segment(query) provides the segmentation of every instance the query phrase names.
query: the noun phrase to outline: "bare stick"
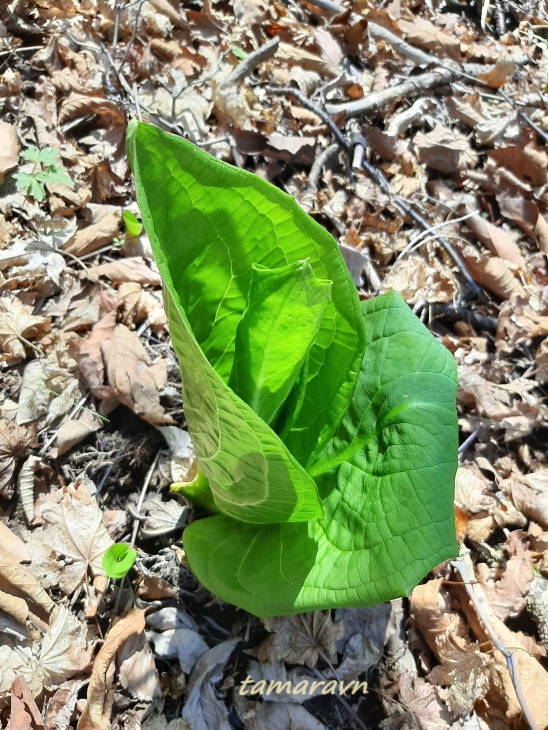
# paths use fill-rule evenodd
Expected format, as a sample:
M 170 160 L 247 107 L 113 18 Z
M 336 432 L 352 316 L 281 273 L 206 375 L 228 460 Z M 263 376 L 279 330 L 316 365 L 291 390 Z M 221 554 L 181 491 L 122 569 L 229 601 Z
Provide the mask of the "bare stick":
M 225 80 L 222 85 L 227 86 L 236 84 L 252 72 L 257 66 L 275 55 L 278 47 L 279 41 L 279 37 L 275 37 L 248 55 L 232 72 Z
M 524 717 L 532 730 L 540 730 L 534 719 L 528 706 L 518 677 L 515 668 L 513 657 L 513 653 L 502 643 L 496 634 L 489 618 L 489 609 L 484 596 L 480 596 L 476 591 L 474 585 L 476 581 L 474 576 L 470 576 L 468 567 L 463 558 L 451 562 L 451 564 L 459 574 L 463 582 L 464 587 L 473 605 L 478 617 L 482 623 L 492 643 L 498 651 L 502 653 L 505 658 L 512 683 L 519 703 L 523 712 Z
M 322 151 L 315 159 L 309 173 L 308 184 L 310 189 L 317 190 L 320 177 L 323 169 L 334 155 L 339 151 L 340 147 L 338 143 L 333 143 Z
M 484 302 L 488 301 L 483 291 L 471 277 L 459 255 L 449 242 L 432 229 L 428 222 L 413 208 L 411 203 L 392 194 L 389 184 L 382 172 L 366 160 L 362 159 L 361 166 L 375 183 L 388 195 L 393 206 L 406 216 L 410 218 L 424 230 L 432 234 L 453 261 L 465 282 L 466 290 L 464 297 L 474 296 Z M 291 87 L 265 87 L 265 91 L 274 95 L 293 97 L 327 124 L 337 142 L 346 153 L 350 156 L 352 152 L 352 146 L 325 111 L 319 108 L 309 100 L 299 91 Z
M 327 103 L 325 108 L 328 114 L 335 114 L 343 112 L 350 117 L 377 110 L 398 99 L 417 96 L 425 90 L 429 90 L 437 86 L 449 83 L 454 80 L 457 75 L 457 70 L 443 67 L 423 74 L 378 92 L 370 94 L 359 100 L 342 103 Z

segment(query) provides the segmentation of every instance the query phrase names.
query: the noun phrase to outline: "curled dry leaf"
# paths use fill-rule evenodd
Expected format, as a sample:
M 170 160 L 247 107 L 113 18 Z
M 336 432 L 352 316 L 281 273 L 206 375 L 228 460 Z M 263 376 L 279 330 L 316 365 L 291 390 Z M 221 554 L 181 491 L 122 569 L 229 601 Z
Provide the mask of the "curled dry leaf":
M 78 256 L 95 251 L 105 245 L 110 244 L 119 233 L 119 227 L 122 220 L 122 210 L 118 206 L 90 204 L 86 208 L 86 218 L 85 225 L 77 231 L 74 237 L 60 248 L 73 255 Z
M 31 558 L 25 543 L 2 522 L 0 522 L 0 543 L 5 552 L 9 553 L 17 562 L 30 562 Z
M 167 325 L 167 320 L 162 302 L 161 295 L 149 290 L 143 289 L 140 284 L 132 282 L 122 283 L 118 290 L 118 297 L 121 304 L 122 323 L 131 328 L 146 320 L 151 328 L 156 331 L 162 331 Z
M 162 692 L 153 654 L 145 632 L 130 634 L 118 653 L 118 661 L 120 669 L 120 680 L 122 685 L 132 696 L 149 703 L 154 702 L 156 710 L 163 708 Z
M 114 660 L 117 654 L 129 637 L 135 634 L 139 635 L 144 631 L 145 625 L 144 611 L 134 608 L 111 628 L 105 638 L 104 644 L 95 658 L 87 694 L 87 704 L 77 724 L 77 730 L 109 730 L 115 689 L 114 682 Z
M 30 341 L 38 340 L 48 332 L 51 324 L 49 318 L 33 315 L 31 307 L 24 305 L 17 297 L 3 296 L 0 300 L 0 353 L 6 353 L 9 360 L 17 362 L 25 358 L 27 349 L 31 348 Z
M 53 607 L 54 603 L 40 583 L 30 571 L 19 564 L 13 556 L 0 547 L 0 589 L 30 601 L 42 610 L 45 614 L 49 614 Z
M 492 224 L 477 214 L 466 219 L 466 224 L 483 244 L 488 247 L 490 251 L 517 268 L 524 268 L 525 262 L 520 250 L 515 241 L 513 235 L 499 226 Z M 474 211 L 468 206 L 463 206 L 462 215 L 470 215 Z
M 35 471 L 42 462 L 38 456 L 30 455 L 25 461 L 21 468 L 17 482 L 21 502 L 27 523 L 32 524 L 34 520 L 34 487 Z
M 161 284 L 161 279 L 158 273 L 152 270 L 146 263 L 142 257 L 129 257 L 89 268 L 86 273 L 87 278 L 94 282 L 98 282 L 100 277 L 105 277 L 115 284 L 126 282 L 134 282 L 140 284 L 146 284 L 158 288 Z
M 468 629 L 461 615 L 452 609 L 452 599 L 449 593 L 442 589 L 443 580 L 436 579 L 415 587 L 410 596 L 410 608 L 411 614 L 429 647 L 441 662 L 440 647 L 444 646 L 444 641 L 450 640 L 454 646 L 463 647 L 470 643 L 467 638 Z
M 48 586 L 59 586 L 66 595 L 71 595 L 87 578 L 89 572 L 93 576 L 104 576 L 102 565 L 102 557 L 104 552 L 112 543 L 102 520 L 102 514 L 95 499 L 90 494 L 83 483 L 78 482 L 51 493 L 38 505 L 36 511 L 43 521 L 43 526 L 31 532 L 28 545 L 33 561 L 31 568 Z
M 511 57 L 503 53 L 497 60 L 493 68 L 486 72 L 478 74 L 477 78 L 485 83 L 492 88 L 497 89 L 503 86 L 506 82 L 508 78 L 514 71 L 516 67 L 516 64 Z
M 110 337 L 116 325 L 116 310 L 113 306 L 93 327 L 90 333 L 83 339 L 71 343 L 71 353 L 75 359 L 78 368 L 86 380 L 93 395 L 98 398 L 105 398 L 110 392 L 104 384 L 104 364 L 101 352 L 101 342 Z
M 32 445 L 35 439 L 35 434 L 33 429 L 25 426 L 20 426 L 7 419 L 0 418 L 0 495 L 6 498 L 10 498 L 13 494 L 15 486 L 12 478 L 18 461 L 24 458 L 27 451 Z

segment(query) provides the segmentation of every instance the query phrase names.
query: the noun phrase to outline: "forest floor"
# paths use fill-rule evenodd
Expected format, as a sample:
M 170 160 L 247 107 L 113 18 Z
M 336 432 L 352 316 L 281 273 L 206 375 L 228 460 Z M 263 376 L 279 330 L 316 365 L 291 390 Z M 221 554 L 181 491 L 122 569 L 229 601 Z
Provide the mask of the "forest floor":
M 467 2 L 430 0 L 322 2 L 251 0 L 16 1 L 0 4 L 0 726 L 12 729 L 133 729 L 356 730 L 366 728 L 544 728 L 548 726 L 548 215 L 548 14 L 544 0 Z M 363 299 L 394 288 L 454 356 L 458 366 L 460 447 L 455 499 L 462 567 L 443 563 L 405 599 L 372 608 L 339 610 L 262 621 L 215 599 L 192 578 L 179 541 L 193 510 L 169 494 L 169 484 L 188 475 L 194 461 L 182 411 L 180 379 L 163 312 L 160 278 L 139 218 L 124 148 L 126 121 L 135 116 L 185 137 L 215 156 L 256 173 L 284 190 L 336 237 Z M 102 568 L 102 554 L 114 541 L 135 544 L 138 559 L 126 579 L 108 580 Z M 368 691 L 306 694 L 307 681 L 366 680 Z M 247 676 L 255 683 L 290 679 L 293 694 L 241 693 Z

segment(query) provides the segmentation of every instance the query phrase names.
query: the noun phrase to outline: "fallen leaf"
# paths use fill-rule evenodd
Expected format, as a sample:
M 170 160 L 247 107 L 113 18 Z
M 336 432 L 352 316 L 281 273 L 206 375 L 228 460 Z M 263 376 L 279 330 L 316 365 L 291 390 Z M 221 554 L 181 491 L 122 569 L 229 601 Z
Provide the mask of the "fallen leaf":
M 265 619 L 263 623 L 267 631 L 274 633 L 262 642 L 257 651 L 257 656 L 260 661 L 276 662 L 282 660 L 290 664 L 303 664 L 311 668 L 316 665 L 319 655 L 333 664 L 337 663 L 336 642 L 342 637 L 344 629 L 341 621 L 333 621 L 329 612 L 316 611 L 312 613 L 286 617 L 277 617 Z
M 498 690 L 503 689 L 498 675 L 497 663 L 491 655 L 483 652 L 478 644 L 468 644 L 464 646 L 458 646 L 452 643 L 450 639 L 439 638 L 438 640 L 438 652 L 442 663 L 434 668 L 430 674 L 430 679 L 433 683 L 449 687 L 449 705 L 456 714 L 468 714 L 473 710 L 475 702 L 484 698 L 494 684 Z
M 109 338 L 102 340 L 100 345 L 106 369 L 109 384 L 119 400 L 121 402 L 147 421 L 154 423 L 168 423 L 173 420 L 165 414 L 164 409 L 160 404 L 160 392 L 167 382 L 167 368 L 164 360 L 157 360 L 154 365 L 136 333 L 131 331 L 124 325 L 118 324 Z
M 43 730 L 44 726 L 42 720 L 39 710 L 34 700 L 30 687 L 23 677 L 17 677 L 12 685 L 10 721 L 10 730 L 28 730 L 31 726 L 36 730 Z
M 0 495 L 8 499 L 12 497 L 15 486 L 12 478 L 18 461 L 22 460 L 35 441 L 35 433 L 33 429 L 25 426 L 20 426 L 4 418 L 0 418 Z
M 449 593 L 443 589 L 443 579 L 434 579 L 418 586 L 413 590 L 410 596 L 410 612 L 429 647 L 440 660 L 440 648 L 445 640 L 450 640 L 454 646 L 463 647 L 469 643 L 468 637 L 468 628 L 461 615 L 456 611 L 452 609 L 452 599 Z
M 58 684 L 81 672 L 89 663 L 91 659 L 91 649 L 88 645 L 85 628 L 80 621 L 66 606 L 56 605 L 51 614 L 48 629 L 42 641 L 38 656 L 38 660 L 43 679 L 44 686 L 49 687 L 54 684 Z
M 64 421 L 57 433 L 56 446 L 56 458 L 66 453 L 76 445 L 103 427 L 105 421 L 88 408 L 84 408 L 78 419 L 68 419 Z
M 75 363 L 67 357 L 65 342 L 60 341 L 57 347 L 48 353 L 47 357 L 31 361 L 25 366 L 19 395 L 18 408 L 15 420 L 17 424 L 22 425 L 43 418 L 40 425 L 45 428 L 70 411 L 81 397 L 80 384 L 73 374 Z
M 145 625 L 144 611 L 134 608 L 123 618 L 111 627 L 107 634 L 103 645 L 94 661 L 87 694 L 87 704 L 77 724 L 77 730 L 109 730 L 111 726 L 111 716 L 115 690 L 114 679 L 114 660 L 117 653 L 131 636 L 135 634 L 139 635 L 144 631 Z
M 516 67 L 516 64 L 510 56 L 505 54 L 501 54 L 493 67 L 487 72 L 478 74 L 477 78 L 492 88 L 497 89 L 503 87 L 508 78 L 514 71 Z
M 119 229 L 122 219 L 122 209 L 116 206 L 95 204 L 89 203 L 85 211 L 86 219 L 83 225 L 70 240 L 61 247 L 65 251 L 75 256 L 80 256 L 92 252 L 113 241 L 119 234 Z
M 0 521 L 0 542 L 5 552 L 9 553 L 17 562 L 30 562 L 31 558 L 25 543 L 15 534 L 10 529 L 7 525 Z
M 441 30 L 433 23 L 425 18 L 413 14 L 409 19 L 405 17 L 398 19 L 397 24 L 407 41 L 411 44 L 430 51 L 437 57 L 450 58 L 456 61 L 461 61 L 460 42 L 456 35 L 447 33 Z
M 76 482 L 72 485 L 57 490 L 49 494 L 36 507 L 36 515 L 43 520 L 43 526 L 30 533 L 28 547 L 33 560 L 31 568 L 49 586 L 59 586 L 64 593 L 70 596 L 90 576 L 104 576 L 102 565 L 102 555 L 113 544 L 102 521 L 102 513 L 98 506 L 95 498 L 91 496 L 83 483 Z
M 0 185 L 4 183 L 5 174 L 17 166 L 19 158 L 19 151 L 20 147 L 17 136 L 16 125 L 8 123 L 0 120 Z
M 153 654 L 144 631 L 138 633 L 132 633 L 118 652 L 118 659 L 121 683 L 124 688 L 131 696 L 148 703 L 153 703 L 155 710 L 162 709 L 163 705 L 162 692 Z
M 32 573 L 17 562 L 13 556 L 0 547 L 0 589 L 13 595 L 22 596 L 29 600 L 44 611 L 45 614 L 49 614 L 54 606 L 53 602 L 41 584 Z
M 160 495 L 151 495 L 145 501 L 142 508 L 142 512 L 146 515 L 141 531 L 145 538 L 150 538 L 171 533 L 177 530 L 182 530 L 185 525 L 187 518 L 187 508 L 172 498 L 164 502 Z
M 151 328 L 156 331 L 160 331 L 167 327 L 167 321 L 160 294 L 143 288 L 140 284 L 129 282 L 127 283 L 122 283 L 118 290 L 118 297 L 121 305 L 122 323 L 130 327 L 140 324 L 146 320 Z
M 0 298 L 0 352 L 8 353 L 12 361 L 18 362 L 26 357 L 27 348 L 31 348 L 30 341 L 41 339 L 49 330 L 51 322 L 48 318 L 33 315 L 31 308 L 25 305 L 16 297 L 5 296 Z
M 228 710 L 226 706 L 219 698 L 214 686 L 221 679 L 224 667 L 238 642 L 238 639 L 229 639 L 215 646 L 200 657 L 194 667 L 188 681 L 183 709 L 182 717 L 193 730 L 209 730 L 213 728 L 220 730 L 230 730 L 231 725 L 228 720 Z
M 80 371 L 86 380 L 93 395 L 101 399 L 106 397 L 109 392 L 104 384 L 104 374 L 105 370 L 101 348 L 101 342 L 109 338 L 112 334 L 116 325 L 117 312 L 114 306 L 93 327 L 90 333 L 83 339 L 71 343 L 71 353 L 75 360 Z
M 466 137 L 455 130 L 438 125 L 429 133 L 418 132 L 414 138 L 414 143 L 417 149 L 417 154 L 419 161 L 431 169 L 444 173 L 452 173 L 474 165 L 477 161 L 477 155 L 472 149 Z
M 476 575 L 483 588 L 492 612 L 500 619 L 515 618 L 525 607 L 526 599 L 533 576 L 532 554 L 527 545 L 527 539 L 525 533 L 517 530 L 511 533 L 506 543 L 506 548 L 509 553 L 510 557 L 497 581 L 497 570 L 493 571 L 484 563 L 479 563 L 476 567 Z
M 105 277 L 115 284 L 126 282 L 134 282 L 140 284 L 146 284 L 153 287 L 157 287 L 161 286 L 161 279 L 158 273 L 152 270 L 141 257 L 129 257 L 88 268 L 86 272 L 86 277 L 92 281 L 97 283 L 100 277 Z
M 524 268 L 525 262 L 523 256 L 512 235 L 501 227 L 493 224 L 478 215 L 475 215 L 466 219 L 466 226 L 471 229 L 478 239 L 493 253 L 510 264 L 518 268 Z M 464 215 L 469 215 L 473 212 L 469 206 L 464 206 L 462 211 Z

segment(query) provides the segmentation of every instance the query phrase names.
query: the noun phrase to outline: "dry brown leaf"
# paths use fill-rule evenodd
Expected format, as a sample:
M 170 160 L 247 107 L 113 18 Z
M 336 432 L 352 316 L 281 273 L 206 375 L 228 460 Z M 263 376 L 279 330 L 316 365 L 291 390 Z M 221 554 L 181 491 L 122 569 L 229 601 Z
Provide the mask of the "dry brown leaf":
M 18 163 L 20 146 L 17 136 L 16 125 L 0 121 L 0 185 L 4 183 L 5 174 L 16 167 Z
M 512 172 L 519 180 L 523 180 L 535 187 L 543 185 L 548 181 L 548 155 L 545 148 L 540 148 L 535 144 L 531 142 L 523 147 L 515 146 L 504 146 L 487 151 L 489 163 L 497 169 L 503 168 Z
M 450 639 L 455 646 L 463 647 L 469 642 L 467 638 L 468 629 L 461 615 L 452 609 L 452 599 L 449 593 L 442 589 L 444 581 L 440 579 L 434 579 L 416 587 L 410 595 L 410 612 L 427 643 L 436 656 L 440 659 L 439 650 L 441 640 Z
M 34 490 L 35 472 L 41 464 L 40 458 L 34 455 L 30 455 L 25 461 L 22 466 L 18 476 L 17 482 L 20 499 L 27 523 L 32 524 L 34 520 Z
M 15 485 L 12 479 L 17 462 L 25 457 L 27 450 L 31 447 L 35 440 L 35 434 L 33 429 L 23 426 L 19 426 L 12 422 L 4 418 L 0 418 L 0 495 L 9 499 L 14 494 Z
M 138 415 L 152 423 L 161 423 L 172 422 L 171 418 L 166 416 L 163 408 L 160 404 L 160 391 L 167 384 L 167 369 L 165 361 L 160 360 L 153 364 L 137 335 L 122 324 L 118 324 L 109 338 L 102 341 L 100 345 L 105 364 L 109 384 L 120 401 Z
M 414 138 L 414 143 L 417 149 L 417 154 L 419 161 L 431 169 L 444 173 L 452 173 L 474 165 L 477 161 L 477 155 L 472 149 L 467 139 L 455 130 L 438 125 L 429 133 L 418 132 Z
M 488 247 L 490 251 L 514 266 L 520 268 L 524 268 L 525 262 L 520 250 L 511 234 L 499 226 L 494 225 L 477 214 L 467 219 L 466 224 L 481 242 Z M 463 206 L 463 214 L 470 215 L 473 211 L 469 206 Z
M 513 296 L 526 297 L 526 292 L 520 281 L 512 271 L 510 266 L 504 259 L 494 256 L 477 252 L 470 246 L 466 246 L 462 253 L 467 268 L 476 282 L 490 291 L 505 301 Z
M 30 600 L 48 614 L 55 605 L 42 586 L 31 572 L 19 564 L 12 555 L 0 547 L 0 589 L 11 594 L 19 596 L 23 596 Z
M 436 302 L 451 302 L 455 294 L 455 284 L 449 268 L 435 258 L 427 261 L 422 257 L 416 255 L 412 255 L 405 258 L 398 259 L 390 268 L 382 283 L 382 292 L 386 292 L 392 289 L 399 292 L 404 299 L 410 304 L 414 304 L 419 301 Z
M 104 384 L 104 374 L 105 370 L 101 348 L 101 343 L 112 335 L 116 324 L 117 313 L 115 307 L 104 315 L 100 321 L 95 324 L 92 330 L 85 339 L 71 342 L 71 353 L 77 363 L 79 369 L 89 385 L 92 394 L 98 398 L 105 398 L 109 391 Z
M 283 61 L 290 67 L 295 66 L 301 69 L 315 71 L 322 75 L 330 77 L 336 76 L 339 72 L 338 67 L 334 67 L 330 62 L 297 46 L 284 42 L 280 42 L 276 54 L 276 58 Z
M 9 615 L 19 622 L 24 625 L 29 614 L 28 606 L 24 598 L 14 596 L 1 590 L 0 591 L 0 611 L 2 611 Z
M 78 231 L 73 238 L 61 247 L 65 251 L 76 256 L 80 256 L 94 251 L 106 244 L 110 244 L 119 234 L 119 228 L 122 218 L 122 209 L 118 206 L 90 204 L 86 208 L 86 219 L 84 224 Z
M 114 676 L 114 661 L 116 654 L 132 634 L 141 634 L 145 627 L 145 615 L 143 610 L 134 608 L 111 628 L 105 637 L 105 641 L 94 661 L 92 672 L 87 694 L 87 704 L 77 724 L 77 730 L 109 730 L 111 726 L 110 722 L 115 689 L 113 680 Z
M 99 121 L 111 127 L 125 124 L 125 117 L 124 112 L 118 104 L 103 97 L 98 95 L 83 94 L 78 92 L 72 92 L 68 96 L 64 97 L 59 110 L 58 124 L 64 124 L 72 120 L 81 119 L 90 115 L 96 115 Z
M 442 663 L 432 669 L 430 680 L 436 684 L 449 687 L 449 705 L 456 714 L 469 714 L 474 708 L 475 702 L 484 698 L 492 687 L 501 688 L 501 683 L 498 676 L 497 663 L 491 655 L 483 652 L 478 644 L 468 644 L 464 646 L 457 646 L 448 638 L 440 637 L 438 641 L 438 652 Z
M 397 24 L 407 41 L 411 44 L 433 52 L 436 56 L 444 58 L 450 58 L 456 61 L 461 61 L 460 42 L 456 35 L 447 33 L 441 30 L 430 21 L 417 15 L 414 15 L 408 19 L 402 18 L 398 19 Z
M 57 433 L 55 458 L 67 453 L 72 447 L 79 443 L 92 434 L 98 431 L 104 424 L 104 420 L 88 408 L 85 408 L 77 419 L 69 419 L 64 422 Z
M 511 57 L 503 53 L 497 60 L 494 66 L 487 72 L 478 74 L 477 78 L 485 83 L 492 88 L 497 89 L 502 87 L 506 82 L 508 78 L 514 71 L 516 67 L 516 64 Z
M 25 366 L 19 396 L 19 405 L 15 420 L 19 425 L 31 422 L 43 417 L 40 425 L 45 428 L 70 411 L 81 397 L 80 384 L 77 378 L 72 374 L 75 369 L 75 362 L 68 357 L 66 350 L 66 340 L 60 338 L 55 348 L 48 353 L 47 357 L 31 361 Z
M 29 730 L 31 727 L 35 730 L 43 730 L 44 726 L 42 720 L 40 712 L 34 700 L 30 687 L 23 677 L 17 677 L 12 684 L 11 704 L 11 708 L 9 724 L 10 730 Z
M 323 612 L 318 611 L 310 614 L 303 614 L 295 616 L 270 618 L 263 620 L 266 630 L 274 633 L 261 643 L 257 651 L 258 660 L 267 662 L 284 661 L 290 664 L 303 664 L 311 668 L 315 666 L 320 654 L 334 665 L 337 661 L 336 642 L 343 636 L 344 628 L 341 621 L 333 621 L 329 612 Z
M 232 5 L 234 13 L 234 17 L 240 27 L 250 27 L 265 20 L 268 14 L 268 3 L 263 2 L 263 0 L 233 0 Z
M 30 562 L 31 558 L 25 543 L 15 534 L 11 531 L 7 525 L 0 521 L 0 544 L 6 552 L 10 554 L 18 562 Z
M 153 653 L 144 630 L 140 633 L 134 633 L 128 638 L 118 653 L 118 660 L 120 675 L 120 681 L 125 690 L 132 696 L 149 703 L 153 702 L 161 707 L 164 703 L 160 699 L 162 695 L 159 676 L 156 667 Z
M 58 605 L 52 611 L 47 632 L 43 638 L 38 656 L 40 670 L 43 675 L 43 683 L 47 687 L 53 684 L 58 684 L 79 673 L 88 665 L 91 659 L 91 648 L 88 644 L 85 627 L 81 622 L 66 606 Z
M 126 326 L 137 325 L 146 320 L 153 330 L 160 331 L 167 326 L 167 320 L 163 306 L 161 296 L 155 292 L 148 290 L 144 290 L 140 284 L 129 282 L 121 285 L 118 291 L 118 297 L 121 304 L 122 316 L 122 321 Z
M 75 482 L 74 484 L 50 493 L 42 501 L 37 503 L 36 513 L 43 521 L 43 526 L 30 533 L 28 545 L 33 561 L 31 568 L 48 586 L 59 586 L 66 595 L 71 595 L 88 577 L 89 572 L 94 576 L 104 576 L 102 565 L 102 556 L 106 549 L 112 544 L 102 520 L 102 513 L 98 506 L 95 498 L 90 495 L 83 482 Z
M 548 531 L 548 469 L 542 467 L 529 474 L 523 475 L 518 472 L 502 482 L 501 487 L 512 495 L 512 500 L 519 511 L 523 513 L 527 518 L 536 522 Z
M 539 214 L 534 227 L 534 235 L 537 241 L 540 250 L 544 253 L 548 254 L 548 222 L 544 216 L 539 213 Z
M 474 465 L 465 465 L 457 469 L 455 481 L 455 504 L 467 514 L 475 514 L 484 512 L 488 513 L 492 511 L 497 503 L 494 494 L 494 490 L 489 481 L 484 477 L 479 469 Z
M 17 361 L 26 358 L 26 348 L 31 348 L 29 341 L 37 340 L 44 336 L 51 325 L 49 318 L 32 315 L 32 308 L 25 305 L 16 297 L 5 296 L 0 298 L 0 351 L 8 354 L 10 359 Z
M 548 337 L 540 343 L 535 356 L 536 378 L 539 383 L 546 385 L 548 382 Z
M 105 277 L 115 284 L 126 282 L 135 282 L 141 284 L 145 284 L 155 287 L 161 286 L 161 279 L 159 274 L 151 269 L 146 263 L 142 257 L 130 257 L 88 268 L 86 277 L 97 284 L 100 277 Z
M 497 571 L 491 571 L 485 563 L 479 563 L 476 567 L 477 577 L 483 588 L 492 611 L 499 619 L 515 618 L 525 607 L 525 601 L 533 576 L 532 555 L 527 546 L 526 534 L 518 530 L 512 532 L 506 544 L 510 557 L 499 580 L 495 580 Z

